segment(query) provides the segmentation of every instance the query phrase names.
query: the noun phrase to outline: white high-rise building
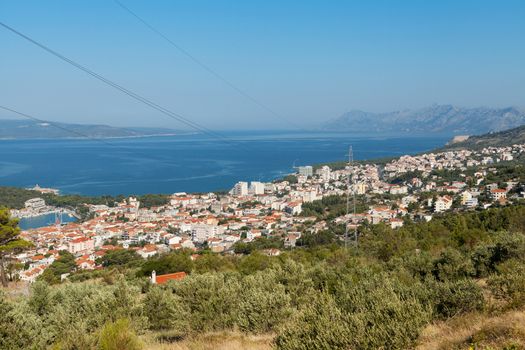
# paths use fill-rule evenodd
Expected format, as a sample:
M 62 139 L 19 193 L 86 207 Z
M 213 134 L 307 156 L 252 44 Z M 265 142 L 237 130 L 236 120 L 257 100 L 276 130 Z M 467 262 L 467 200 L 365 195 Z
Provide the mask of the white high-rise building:
M 256 195 L 264 194 L 265 190 L 265 184 L 261 182 L 256 181 L 252 181 L 250 185 L 249 193 Z
M 313 176 L 313 167 L 311 166 L 300 166 L 299 168 L 298 166 L 298 171 L 299 175 L 309 176 Z
M 244 196 L 248 195 L 248 183 L 246 182 L 241 182 L 243 181 L 236 183 L 235 185 L 229 193 L 235 196 Z
M 323 166 L 316 171 L 316 175 L 317 175 L 324 181 L 329 181 L 331 177 L 331 169 L 327 166 Z
M 204 242 L 208 239 L 216 236 L 223 233 L 225 229 L 221 228 L 223 227 L 204 224 L 197 224 L 192 226 L 191 233 L 192 241 L 200 243 Z

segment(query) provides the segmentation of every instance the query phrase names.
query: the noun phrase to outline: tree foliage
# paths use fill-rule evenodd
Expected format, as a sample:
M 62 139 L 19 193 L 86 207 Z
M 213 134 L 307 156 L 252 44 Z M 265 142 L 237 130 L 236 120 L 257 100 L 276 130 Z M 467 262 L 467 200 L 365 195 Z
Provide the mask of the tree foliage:
M 6 263 L 6 256 L 10 253 L 30 247 L 31 243 L 20 238 L 20 230 L 18 226 L 18 220 L 10 217 L 10 211 L 6 208 L 0 207 L 0 279 L 3 286 L 6 287 L 8 282 L 7 280 Z

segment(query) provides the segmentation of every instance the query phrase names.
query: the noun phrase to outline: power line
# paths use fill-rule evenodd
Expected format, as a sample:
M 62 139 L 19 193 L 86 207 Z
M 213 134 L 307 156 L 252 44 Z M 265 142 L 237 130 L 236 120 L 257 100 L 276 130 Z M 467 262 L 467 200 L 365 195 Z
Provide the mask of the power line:
M 183 54 L 196 64 L 242 96 L 261 108 L 280 121 L 284 121 L 291 125 L 297 129 L 303 130 L 301 127 L 289 120 L 266 105 L 230 81 L 206 64 L 192 54 L 181 46 L 173 41 L 166 35 L 149 23 L 135 12 L 118 0 L 113 0 L 117 5 L 134 17 L 145 26 L 163 39 L 173 47 Z
M 237 146 L 236 142 L 230 140 L 222 135 L 218 134 L 211 130 L 186 118 L 182 115 L 174 112 L 157 104 L 146 98 L 108 79 L 101 75 L 78 63 L 55 51 L 41 43 L 20 32 L 4 23 L 0 21 L 0 26 L 1 26 L 42 49 L 56 57 L 85 72 L 86 73 L 108 85 L 118 90 L 132 98 L 150 107 L 173 119 L 178 121 L 191 128 L 222 140 L 224 142 L 233 146 Z

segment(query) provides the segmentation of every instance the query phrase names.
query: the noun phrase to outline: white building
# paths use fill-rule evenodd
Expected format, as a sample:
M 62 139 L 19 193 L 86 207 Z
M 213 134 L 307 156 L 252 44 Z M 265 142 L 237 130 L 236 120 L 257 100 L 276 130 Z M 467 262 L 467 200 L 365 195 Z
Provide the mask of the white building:
M 311 166 L 300 166 L 299 168 L 298 166 L 298 171 L 299 175 L 308 176 L 313 176 L 313 167 Z
M 505 189 L 501 189 L 495 188 L 497 189 L 492 189 L 490 192 L 492 197 L 494 200 L 498 200 L 505 199 L 507 195 L 507 191 Z
M 224 228 L 220 226 L 216 226 L 204 224 L 198 224 L 193 226 L 191 231 L 192 241 L 202 243 L 208 240 L 209 238 L 214 237 L 224 232 Z
M 28 200 L 24 203 L 26 209 L 37 211 L 39 211 L 45 208 L 46 204 L 43 198 L 33 198 Z
M 290 214 L 293 215 L 297 215 L 301 213 L 302 211 L 302 203 L 300 202 L 290 202 L 286 204 L 285 211 Z
M 324 166 L 319 169 L 316 170 L 316 175 L 317 175 L 324 181 L 329 181 L 331 177 L 331 170 L 328 166 Z
M 461 205 L 466 205 L 467 203 L 467 202 L 471 201 L 473 197 L 470 191 L 465 191 L 460 194 L 460 201 Z
M 434 204 L 434 211 L 437 212 L 442 212 L 448 210 L 452 207 L 453 202 L 453 198 L 449 196 L 445 195 L 445 196 L 437 198 Z
M 246 182 L 241 182 L 243 181 L 236 183 L 235 185 L 230 192 L 233 196 L 244 196 L 248 195 L 248 183 Z
M 354 184 L 354 190 L 357 195 L 361 195 L 365 194 L 367 189 L 367 185 L 365 183 L 361 182 Z
M 250 185 L 249 192 L 250 193 L 254 195 L 260 195 L 265 193 L 265 184 L 261 182 L 253 181 L 252 181 Z
M 406 186 L 402 186 L 394 185 L 392 186 L 391 186 L 389 190 L 390 194 L 396 195 L 401 194 L 405 194 L 408 192 L 408 188 Z

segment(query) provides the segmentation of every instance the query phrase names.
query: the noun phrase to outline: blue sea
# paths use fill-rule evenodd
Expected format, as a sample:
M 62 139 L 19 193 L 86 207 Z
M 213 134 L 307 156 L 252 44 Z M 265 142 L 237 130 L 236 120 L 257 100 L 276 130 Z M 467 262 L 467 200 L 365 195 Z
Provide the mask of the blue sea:
M 56 218 L 54 213 L 50 214 L 46 214 L 32 217 L 27 217 L 20 219 L 19 223 L 19 227 L 23 230 L 25 230 L 53 225 L 56 223 Z M 62 215 L 62 223 L 75 222 L 76 218 L 72 216 L 68 215 Z
M 259 131 L 255 132 L 234 132 L 222 133 L 228 141 L 198 134 L 173 136 L 118 139 L 108 139 L 103 141 L 66 139 L 56 140 L 0 140 L 0 186 L 31 187 L 35 185 L 56 188 L 66 194 L 103 195 L 187 192 L 201 192 L 230 189 L 236 181 L 269 181 L 293 171 L 293 166 L 305 165 L 346 159 L 349 145 L 353 147 L 354 159 L 359 160 L 418 153 L 430 150 L 443 145 L 450 139 L 451 135 L 398 135 L 372 136 L 341 133 L 303 133 L 293 132 Z

